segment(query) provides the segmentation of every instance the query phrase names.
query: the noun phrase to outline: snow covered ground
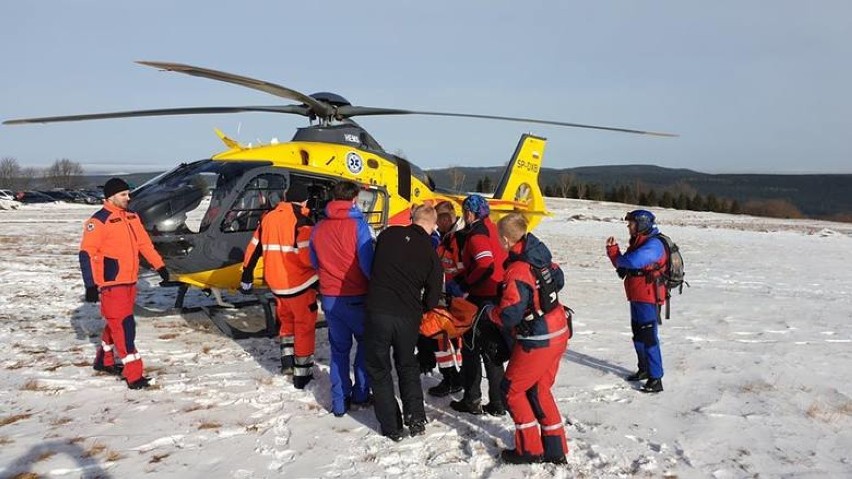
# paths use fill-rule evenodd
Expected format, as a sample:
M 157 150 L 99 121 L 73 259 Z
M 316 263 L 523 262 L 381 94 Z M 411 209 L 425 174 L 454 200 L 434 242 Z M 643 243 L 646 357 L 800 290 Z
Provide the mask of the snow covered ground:
M 428 434 L 394 443 L 378 435 L 372 409 L 361 409 L 337 419 L 329 413 L 328 345 L 323 329 L 318 336 L 316 380 L 304 391 L 295 390 L 277 371 L 277 344 L 265 339 L 233 341 L 210 330 L 204 316 L 139 318 L 137 344 L 157 388 L 133 392 L 111 377 L 94 373 L 90 366 L 101 323 L 96 305 L 83 304 L 77 254 L 81 223 L 95 208 L 75 205 L 26 205 L 0 214 L 0 478 L 26 473 L 50 477 L 480 477 L 779 477 L 852 477 L 852 388 L 847 376 L 852 370 L 852 224 L 659 210 L 659 226 L 682 246 L 690 288 L 672 301 L 672 317 L 662 328 L 665 393 L 647 396 L 621 378 L 635 368 L 626 303 L 620 283 L 604 254 L 604 239 L 612 234 L 626 244 L 625 205 L 574 200 L 548 200 L 553 214 L 535 232 L 549 245 L 568 275 L 564 297 L 576 313 L 575 334 L 561 366 L 554 394 L 569 425 L 569 465 L 502 466 L 496 459 L 500 449 L 513 443 L 511 419 L 460 415 L 448 408 L 449 399 L 427 398 Z M 157 308 L 171 305 L 174 291 L 156 288 L 152 274 L 141 282 L 140 303 Z M 211 303 L 210 299 L 193 292 L 186 304 Z M 439 378 L 425 377 L 424 388 L 436 384 Z M 258 307 L 239 314 L 261 315 Z

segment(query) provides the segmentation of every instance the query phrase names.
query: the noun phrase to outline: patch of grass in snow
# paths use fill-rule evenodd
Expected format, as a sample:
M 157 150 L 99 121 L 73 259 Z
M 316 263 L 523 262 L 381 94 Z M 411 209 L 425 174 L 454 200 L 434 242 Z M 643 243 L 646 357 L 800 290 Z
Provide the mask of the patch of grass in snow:
M 755 381 L 751 381 L 741 386 L 741 392 L 750 393 L 755 393 L 771 391 L 777 389 L 774 385 L 761 380 L 757 380 Z
M 57 364 L 50 365 L 44 368 L 45 371 L 52 372 L 58 369 L 63 366 L 61 363 L 55 363 Z
M 219 423 L 215 421 L 203 421 L 196 427 L 200 430 L 211 429 L 217 429 L 221 427 L 221 423 Z
M 47 451 L 43 452 L 37 457 L 33 460 L 33 463 L 36 463 L 44 461 L 55 455 L 55 452 L 51 451 Z
M 834 423 L 843 418 L 852 416 L 852 401 L 845 401 L 839 404 L 829 404 L 817 398 L 805 411 L 806 416 L 812 419 L 819 420 L 828 423 Z
M 180 335 L 177 333 L 168 333 L 158 336 L 158 339 L 165 340 L 170 340 L 178 337 Z
M 58 417 L 51 420 L 49 424 L 52 426 L 60 426 L 72 422 L 73 420 L 72 418 L 65 416 L 63 417 Z
M 0 427 L 4 426 L 23 420 L 27 419 L 33 415 L 29 413 L 19 414 L 8 416 L 4 418 L 0 418 Z
M 20 473 L 10 477 L 12 478 L 10 479 L 42 479 L 40 478 L 42 477 L 35 473 L 29 472 L 23 472 L 25 473 Z
M 55 392 L 63 390 L 65 388 L 57 387 L 50 387 L 42 384 L 36 379 L 30 379 L 25 383 L 21 386 L 20 390 L 24 391 L 43 392 Z
M 210 405 L 203 405 L 199 404 L 195 404 L 189 405 L 183 408 L 182 411 L 185 412 L 191 412 L 204 409 L 210 409 L 214 406 Z
M 10 370 L 15 370 L 20 369 L 24 367 L 24 363 L 20 361 L 11 364 L 7 366 L 5 366 L 5 369 Z
M 161 454 L 154 454 L 150 460 L 148 462 L 152 464 L 161 462 L 164 459 L 170 456 L 170 454 L 168 453 L 165 453 Z
M 15 441 L 5 436 L 0 436 L 0 446 L 4 446 L 10 444 L 11 444 Z
M 123 458 L 124 456 L 118 452 L 117 451 L 109 450 L 109 451 L 106 455 L 105 459 L 109 462 L 115 462 Z
M 95 441 L 88 447 L 84 451 L 82 455 L 83 458 L 90 458 L 100 454 L 107 450 L 107 446 L 101 442 Z

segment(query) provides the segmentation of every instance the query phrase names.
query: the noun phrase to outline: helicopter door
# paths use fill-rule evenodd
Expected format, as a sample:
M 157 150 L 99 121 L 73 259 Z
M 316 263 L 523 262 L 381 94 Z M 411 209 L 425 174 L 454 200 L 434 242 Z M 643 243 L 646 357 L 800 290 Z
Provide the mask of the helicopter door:
M 381 230 L 387 226 L 388 218 L 388 195 L 385 187 L 367 186 L 366 189 L 362 189 L 359 193 L 356 203 L 359 208 L 364 214 L 366 222 L 375 230 Z
M 276 207 L 284 198 L 289 182 L 289 173 L 277 171 L 277 172 L 264 172 L 250 178 L 248 182 L 241 188 L 241 192 L 237 197 L 230 209 L 224 216 L 221 225 L 221 231 L 227 233 L 254 232 L 257 228 L 264 213 Z
M 207 240 L 203 242 L 203 252 L 199 252 L 209 261 L 217 263 L 221 266 L 242 262 L 245 249 L 253 234 L 259 225 L 263 214 L 272 209 L 283 199 L 289 182 L 289 173 L 281 168 L 269 167 L 261 167 L 250 171 L 237 181 L 230 193 L 222 202 L 223 207 L 227 207 L 227 211 L 218 214 L 218 228 L 211 225 L 206 234 Z

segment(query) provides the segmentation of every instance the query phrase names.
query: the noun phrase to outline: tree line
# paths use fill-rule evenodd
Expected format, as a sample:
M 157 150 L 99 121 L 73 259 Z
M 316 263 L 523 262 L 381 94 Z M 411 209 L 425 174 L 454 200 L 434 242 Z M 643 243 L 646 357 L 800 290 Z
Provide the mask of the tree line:
M 543 194 L 548 197 L 556 197 L 625 203 L 651 207 L 658 207 L 682 210 L 705 211 L 782 218 L 805 218 L 800 210 L 788 199 L 752 199 L 742 203 L 738 200 L 718 197 L 712 193 L 702 196 L 695 188 L 684 182 L 679 182 L 668 188 L 656 189 L 637 181 L 632 184 L 621 184 L 613 186 L 608 189 L 598 183 L 589 183 L 578 180 L 571 174 L 561 174 L 554 182 L 543 185 Z M 492 193 L 495 187 L 490 177 L 484 176 L 476 182 L 475 192 Z
M 42 169 L 31 167 L 21 167 L 16 158 L 12 157 L 5 157 L 0 160 L 0 188 L 14 190 L 27 190 L 33 188 L 36 182 L 49 188 L 75 189 L 84 185 L 84 170 L 81 164 L 66 158 L 58 159 L 50 166 Z

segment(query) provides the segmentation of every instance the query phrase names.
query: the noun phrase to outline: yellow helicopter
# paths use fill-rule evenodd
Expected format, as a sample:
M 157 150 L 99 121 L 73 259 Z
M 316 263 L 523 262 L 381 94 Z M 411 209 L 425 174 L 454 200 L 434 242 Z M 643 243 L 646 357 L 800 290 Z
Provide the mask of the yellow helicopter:
M 181 286 L 175 306 L 181 307 L 188 286 L 211 290 L 222 305 L 220 290 L 233 290 L 238 287 L 244 250 L 264 213 L 286 197 L 287 201 L 305 202 L 312 211 L 319 214 L 328 200 L 332 185 L 342 180 L 351 180 L 363 186 L 357 202 L 373 228 L 379 230 L 389 225 L 408 224 L 411 205 L 448 200 L 459 206 L 466 194 L 438 188 L 425 172 L 405 159 L 385 151 L 373 137 L 351 118 L 358 116 L 391 115 L 422 115 L 487 119 L 593 129 L 658 136 L 676 136 L 664 133 L 525 118 L 356 106 L 338 94 L 324 92 L 307 95 L 277 84 L 215 70 L 175 63 L 140 61 L 142 65 L 247 87 L 300 103 L 284 105 L 174 108 L 8 120 L 2 123 L 9 125 L 152 116 L 254 112 L 295 114 L 309 118 L 310 126 L 299 128 L 290 142 L 254 146 L 241 144 L 215 130 L 228 149 L 210 158 L 183 164 L 154 178 L 132 191 L 130 208 L 140 215 L 157 249 L 163 257 L 173 278 Z M 526 134 L 521 138 L 489 203 L 496 219 L 513 210 L 525 213 L 534 228 L 547 212 L 538 180 L 546 143 L 544 138 Z M 256 286 L 262 285 L 262 264 L 256 270 Z

